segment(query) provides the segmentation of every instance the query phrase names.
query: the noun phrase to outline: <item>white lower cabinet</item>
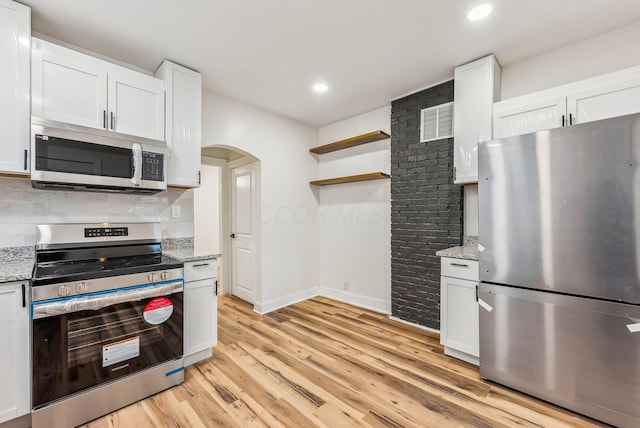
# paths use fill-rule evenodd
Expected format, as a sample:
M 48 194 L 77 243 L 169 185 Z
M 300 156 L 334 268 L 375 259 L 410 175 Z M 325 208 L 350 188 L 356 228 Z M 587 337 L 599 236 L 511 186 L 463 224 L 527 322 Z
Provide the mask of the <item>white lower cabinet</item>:
M 184 318 L 184 355 L 185 365 L 190 365 L 212 356 L 212 347 L 217 344 L 217 297 L 216 293 L 217 259 L 210 259 L 185 263 Z
M 452 356 L 476 365 L 479 365 L 479 317 L 478 304 L 476 299 L 478 282 L 478 261 L 442 257 L 441 262 L 441 321 L 440 332 L 445 354 Z
M 30 377 L 29 330 L 28 282 L 17 282 L 0 284 L 0 344 L 0 423 L 20 417 L 30 412 L 30 389 L 31 381 Z

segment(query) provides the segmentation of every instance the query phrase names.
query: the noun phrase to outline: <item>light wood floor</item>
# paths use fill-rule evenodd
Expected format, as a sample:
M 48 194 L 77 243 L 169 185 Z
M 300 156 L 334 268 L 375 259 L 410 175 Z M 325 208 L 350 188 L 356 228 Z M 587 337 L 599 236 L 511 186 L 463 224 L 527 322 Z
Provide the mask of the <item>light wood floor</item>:
M 108 427 L 353 427 L 541 427 L 603 426 L 587 419 L 516 392 L 481 380 L 477 368 L 444 355 L 436 335 L 389 320 L 386 316 L 324 298 L 315 298 L 263 316 L 253 313 L 251 306 L 236 298 L 219 296 L 219 343 L 212 358 L 187 368 L 183 384 L 87 424 L 89 428 Z

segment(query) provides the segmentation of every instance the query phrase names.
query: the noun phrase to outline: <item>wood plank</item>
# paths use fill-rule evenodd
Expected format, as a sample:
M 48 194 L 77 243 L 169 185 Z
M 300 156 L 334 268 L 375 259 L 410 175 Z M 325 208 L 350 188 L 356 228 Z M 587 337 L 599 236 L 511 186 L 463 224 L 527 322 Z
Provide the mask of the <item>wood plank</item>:
M 377 130 L 372 132 L 360 135 L 328 144 L 311 148 L 309 152 L 317 154 L 324 154 L 335 151 L 353 147 L 360 145 L 382 140 L 390 138 L 390 135 L 385 132 L 380 130 Z
M 184 383 L 89 423 L 84 427 L 97 428 L 144 427 L 344 427 L 408 428 L 473 426 L 478 427 L 601 427 L 605 425 L 507 388 L 483 381 L 476 367 L 443 354 L 438 335 L 391 320 L 387 316 L 322 297 L 317 297 L 262 316 L 252 311 L 252 306 L 234 297 L 219 296 L 219 342 L 210 358 L 186 369 Z
M 348 176 L 325 179 L 315 180 L 310 182 L 311 185 L 322 186 L 339 184 L 355 182 L 375 180 L 383 179 L 387 179 L 391 177 L 389 174 L 381 172 L 373 172 L 371 173 Z

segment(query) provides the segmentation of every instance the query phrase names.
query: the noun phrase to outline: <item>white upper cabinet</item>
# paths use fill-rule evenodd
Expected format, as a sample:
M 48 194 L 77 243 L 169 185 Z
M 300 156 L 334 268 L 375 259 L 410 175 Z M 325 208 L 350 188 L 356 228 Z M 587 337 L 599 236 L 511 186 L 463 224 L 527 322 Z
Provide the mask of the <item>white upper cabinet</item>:
M 32 115 L 47 119 L 99 129 L 104 129 L 141 137 L 164 140 L 164 83 L 152 76 L 137 72 L 52 43 L 34 38 L 32 56 Z
M 492 108 L 500 90 L 500 67 L 494 56 L 492 55 L 456 68 L 454 78 L 454 183 L 459 184 L 477 182 L 477 143 L 493 139 L 492 126 Z
M 582 123 L 640 112 L 640 69 L 637 76 L 627 79 L 607 82 L 603 81 L 601 86 L 571 94 L 567 98 L 567 107 L 571 124 Z
M 30 136 L 30 50 L 31 40 L 30 17 L 30 9 L 26 6 L 7 0 L 0 0 L 0 134 L 2 138 L 0 145 L 0 172 L 24 174 L 29 174 L 28 160 Z
M 162 80 L 123 68 L 118 68 L 109 73 L 108 105 L 110 129 L 117 132 L 159 140 L 165 140 L 165 92 Z
M 493 110 L 494 124 L 494 138 L 499 138 L 506 137 L 544 130 L 563 126 L 566 121 L 566 101 L 565 97 L 553 97 L 553 98 L 517 105 L 513 105 L 497 103 Z
M 33 116 L 99 129 L 106 129 L 107 101 L 107 73 L 102 61 L 75 51 L 40 40 L 34 38 L 33 42 L 32 87 L 32 112 Z
M 166 91 L 166 139 L 169 151 L 168 166 L 168 185 L 183 187 L 200 187 L 201 141 L 201 75 L 197 72 L 169 61 L 165 60 L 155 73 L 157 77 L 164 80 Z
M 493 108 L 494 130 L 494 137 L 499 138 L 577 124 L 640 112 L 640 66 L 588 79 L 495 103 Z

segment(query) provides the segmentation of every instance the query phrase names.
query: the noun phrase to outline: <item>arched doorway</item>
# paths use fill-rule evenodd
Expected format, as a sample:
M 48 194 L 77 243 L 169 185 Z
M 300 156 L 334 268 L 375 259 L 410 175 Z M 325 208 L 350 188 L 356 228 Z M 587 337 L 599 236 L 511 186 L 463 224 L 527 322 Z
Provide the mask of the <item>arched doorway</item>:
M 258 213 L 260 204 L 260 160 L 251 154 L 232 147 L 222 146 L 202 147 L 202 185 L 194 194 L 194 246 L 198 251 L 221 254 L 218 294 L 233 294 L 253 304 L 261 298 L 260 268 L 261 264 L 260 226 Z

